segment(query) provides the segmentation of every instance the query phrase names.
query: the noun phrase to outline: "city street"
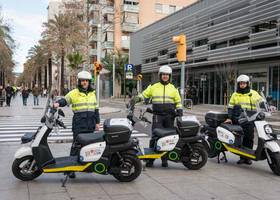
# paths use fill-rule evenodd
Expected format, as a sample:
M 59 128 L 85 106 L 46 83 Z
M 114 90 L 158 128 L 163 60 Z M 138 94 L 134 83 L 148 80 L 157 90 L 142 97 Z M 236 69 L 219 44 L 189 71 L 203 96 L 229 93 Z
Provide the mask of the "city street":
M 161 168 L 160 161 L 156 161 L 154 168 L 147 168 L 142 173 L 138 179 L 131 183 L 120 183 L 111 176 L 104 176 L 93 174 L 86 174 L 78 173 L 76 180 L 69 180 L 65 188 L 61 187 L 61 180 L 64 176 L 61 174 L 44 174 L 35 180 L 28 182 L 23 182 L 18 180 L 12 175 L 11 168 L 15 151 L 21 146 L 16 139 L 14 142 L 0 142 L 0 159 L 1 163 L 0 170 L 0 184 L 1 200 L 5 200 L 19 198 L 23 200 L 28 199 L 120 199 L 124 200 L 129 199 L 156 199 L 160 200 L 165 199 L 207 199 L 211 200 L 218 199 L 259 199 L 274 200 L 279 199 L 280 187 L 279 189 L 280 178 L 274 175 L 268 166 L 266 161 L 255 162 L 250 166 L 236 164 L 238 157 L 229 153 L 228 154 L 229 163 L 223 163 L 218 164 L 216 159 L 209 159 L 205 167 L 197 171 L 192 171 L 187 169 L 181 164 L 169 163 L 169 169 Z M 4 135 L 34 130 L 37 125 L 43 111 L 43 104 L 45 100 L 40 99 L 41 105 L 33 108 L 31 98 L 28 107 L 22 107 L 19 96 L 12 103 L 10 108 L 6 107 L 0 108 L 0 135 L 2 140 Z M 106 100 L 101 102 L 101 119 L 113 117 L 125 117 L 126 114 L 123 101 L 115 102 L 111 100 Z M 54 155 L 59 156 L 68 155 L 70 147 L 70 140 L 64 140 L 68 143 L 55 143 L 51 141 L 50 147 Z M 139 134 L 141 142 L 144 146 L 148 145 L 148 138 L 144 131 L 139 130 L 133 134 Z M 67 106 L 64 110 L 67 116 L 64 120 L 69 127 L 72 115 L 70 110 Z M 70 129 L 65 132 L 61 131 L 58 135 L 50 136 L 54 141 L 58 141 L 54 137 L 66 138 L 60 134 L 70 133 Z M 197 112 L 194 107 L 193 113 Z

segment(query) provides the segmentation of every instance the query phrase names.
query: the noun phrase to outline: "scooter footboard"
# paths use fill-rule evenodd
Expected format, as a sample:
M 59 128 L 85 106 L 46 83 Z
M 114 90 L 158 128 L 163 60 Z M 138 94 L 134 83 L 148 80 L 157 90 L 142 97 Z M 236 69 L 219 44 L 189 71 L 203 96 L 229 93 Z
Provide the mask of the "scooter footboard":
M 22 147 L 16 151 L 15 156 L 14 154 L 15 159 L 18 159 L 29 155 L 33 155 L 32 152 L 32 151 L 31 147 L 27 146 L 24 146 Z

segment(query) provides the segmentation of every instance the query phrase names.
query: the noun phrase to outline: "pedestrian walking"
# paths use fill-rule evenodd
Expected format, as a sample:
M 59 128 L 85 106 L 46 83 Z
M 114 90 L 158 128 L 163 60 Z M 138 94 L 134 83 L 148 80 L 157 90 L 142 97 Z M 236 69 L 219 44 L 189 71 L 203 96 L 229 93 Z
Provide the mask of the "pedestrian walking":
M 35 86 L 32 90 L 33 98 L 34 102 L 34 106 L 39 105 L 39 101 L 40 89 L 39 89 L 37 84 L 35 84 Z
M 43 97 L 47 97 L 47 89 L 45 87 L 43 90 Z
M 0 87 L 0 107 L 3 107 L 3 103 L 5 100 L 5 90 L 1 84 Z
M 10 106 L 12 96 L 14 95 L 14 90 L 10 85 L 9 83 L 5 89 L 6 95 L 6 106 Z
M 26 87 L 22 89 L 22 94 L 23 106 L 27 106 L 27 101 L 29 96 L 29 92 L 28 87 Z

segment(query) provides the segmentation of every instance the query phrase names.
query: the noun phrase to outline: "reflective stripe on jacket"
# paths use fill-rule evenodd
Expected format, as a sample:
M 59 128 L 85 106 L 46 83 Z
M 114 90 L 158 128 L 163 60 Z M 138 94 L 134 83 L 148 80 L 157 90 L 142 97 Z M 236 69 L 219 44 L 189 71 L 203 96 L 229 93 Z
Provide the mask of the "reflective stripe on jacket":
M 254 90 L 250 90 L 250 92 L 245 94 L 234 92 L 231 97 L 228 106 L 228 108 L 233 108 L 235 104 L 236 105 L 239 105 L 244 109 L 252 111 L 256 111 L 256 104 L 262 97 Z
M 176 108 L 182 108 L 181 99 L 179 92 L 175 87 L 173 84 L 170 84 L 164 85 L 159 82 L 152 85 L 149 85 L 147 89 L 143 91 L 142 96 L 145 99 L 151 99 L 152 101 L 153 107 L 153 111 L 157 114 L 174 114 Z
M 72 109 L 74 113 L 72 124 L 72 129 L 74 133 L 93 132 L 95 129 L 96 123 L 100 123 L 100 120 L 98 107 L 96 99 L 96 96 L 94 91 L 88 92 L 89 93 L 80 92 L 79 89 L 75 89 L 71 91 L 65 96 L 65 99 L 68 105 L 70 104 L 72 105 Z

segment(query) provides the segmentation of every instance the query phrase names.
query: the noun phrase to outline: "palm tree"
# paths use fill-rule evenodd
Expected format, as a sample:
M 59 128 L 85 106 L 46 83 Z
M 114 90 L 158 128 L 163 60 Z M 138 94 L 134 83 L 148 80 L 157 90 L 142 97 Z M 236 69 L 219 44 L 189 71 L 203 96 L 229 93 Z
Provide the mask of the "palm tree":
M 47 38 L 50 45 L 51 49 L 60 59 L 60 66 L 61 64 L 60 71 L 60 91 L 63 91 L 64 81 L 64 68 L 65 56 L 69 50 L 75 49 L 84 42 L 84 36 L 83 38 L 84 30 L 83 23 L 77 20 L 77 16 L 71 13 L 62 14 L 56 15 L 55 14 L 54 19 L 49 20 L 48 23 L 44 23 L 45 30 L 42 35 Z
M 70 68 L 72 73 L 71 78 L 71 88 L 75 86 L 76 84 L 76 77 L 75 79 L 77 72 L 77 71 L 85 61 L 82 54 L 78 52 L 73 52 L 75 53 L 69 54 L 68 53 L 67 58 L 69 62 L 69 65 L 68 65 Z
M 13 38 L 11 37 L 10 33 L 11 31 L 9 25 L 6 24 L 3 19 L 1 15 L 1 6 L 0 9 L 0 85 L 5 85 L 6 80 L 5 79 L 6 77 L 8 81 L 11 80 L 12 80 L 12 72 L 13 68 L 15 65 L 12 58 L 13 52 L 14 47 L 15 47 Z
M 128 56 L 127 54 L 123 54 L 121 51 L 117 50 L 116 51 L 105 55 L 105 58 L 102 59 L 102 63 L 104 64 L 104 68 L 105 68 L 111 72 L 111 76 L 112 75 L 113 67 L 113 56 L 115 56 L 115 71 L 117 83 L 116 84 L 117 87 L 114 89 L 116 89 L 116 93 L 121 93 L 121 88 L 120 86 L 125 83 L 123 81 L 123 83 L 121 82 L 125 79 L 124 68 L 125 64 L 129 63 L 128 62 Z

